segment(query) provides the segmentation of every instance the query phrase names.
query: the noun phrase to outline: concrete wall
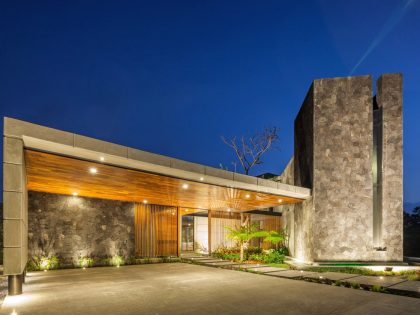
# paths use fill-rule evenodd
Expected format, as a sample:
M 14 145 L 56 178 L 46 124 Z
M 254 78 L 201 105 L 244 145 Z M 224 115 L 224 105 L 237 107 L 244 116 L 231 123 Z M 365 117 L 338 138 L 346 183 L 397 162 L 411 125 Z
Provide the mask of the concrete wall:
M 283 183 L 292 183 L 312 189 L 312 197 L 301 204 L 282 207 L 285 224 L 290 231 L 289 246 L 292 254 L 297 258 L 308 261 L 402 261 L 402 255 L 402 80 L 400 75 L 383 75 L 378 81 L 377 102 L 381 108 L 383 117 L 377 121 L 383 121 L 383 132 L 378 151 L 382 158 L 378 170 L 380 193 L 377 193 L 373 178 L 374 163 L 377 153 L 373 143 L 373 100 L 372 77 L 366 76 L 315 80 L 311 86 L 295 122 L 295 150 L 294 157 L 278 180 Z M 374 205 L 375 198 L 379 199 L 380 207 L 376 209 Z M 374 239 L 374 234 L 379 236 L 379 248 Z M 292 166 L 294 170 L 294 179 L 290 176 Z
M 134 256 L 134 204 L 126 202 L 43 193 L 30 191 L 28 197 L 28 208 L 29 224 L 28 228 L 29 252 L 29 257 L 55 255 L 59 257 L 61 265 L 77 265 L 79 257 L 89 257 L 104 258 L 116 255 L 120 255 L 125 257 Z

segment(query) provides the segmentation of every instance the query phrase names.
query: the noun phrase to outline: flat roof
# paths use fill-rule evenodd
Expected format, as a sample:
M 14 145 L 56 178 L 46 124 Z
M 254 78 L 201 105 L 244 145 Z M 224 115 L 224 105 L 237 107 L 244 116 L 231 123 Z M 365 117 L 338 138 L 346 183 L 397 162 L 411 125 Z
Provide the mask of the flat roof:
M 31 123 L 11 118 L 4 117 L 4 136 L 22 139 L 24 147 L 27 149 L 44 152 L 85 161 L 89 161 L 106 165 L 174 178 L 204 184 L 278 196 L 296 199 L 302 201 L 310 197 L 310 189 L 305 188 L 232 172 L 144 151 L 92 138 Z

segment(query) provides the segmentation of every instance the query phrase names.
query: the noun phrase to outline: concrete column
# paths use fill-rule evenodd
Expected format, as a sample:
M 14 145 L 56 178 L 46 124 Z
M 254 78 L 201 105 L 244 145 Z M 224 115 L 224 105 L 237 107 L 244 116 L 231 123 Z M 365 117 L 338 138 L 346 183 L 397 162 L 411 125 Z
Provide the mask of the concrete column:
M 27 262 L 27 204 L 26 181 L 23 148 L 23 141 L 19 138 L 4 136 L 3 175 L 4 173 L 3 198 L 4 204 L 3 223 L 4 229 L 3 233 L 4 245 L 3 254 L 4 274 L 9 276 L 9 294 L 20 294 L 22 291 L 22 274 Z

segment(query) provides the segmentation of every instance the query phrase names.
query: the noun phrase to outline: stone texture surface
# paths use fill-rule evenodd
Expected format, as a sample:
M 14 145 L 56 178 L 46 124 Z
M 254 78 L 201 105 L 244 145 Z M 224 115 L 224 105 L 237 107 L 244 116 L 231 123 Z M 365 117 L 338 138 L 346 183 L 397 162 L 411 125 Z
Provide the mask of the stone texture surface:
M 377 103 L 382 109 L 383 132 L 382 141 L 382 189 L 381 193 L 382 197 L 382 246 L 387 248 L 384 259 L 397 261 L 402 259 L 403 253 L 403 181 L 403 163 L 402 104 L 402 76 L 399 74 L 387 74 L 380 77 L 377 84 Z
M 402 84 L 400 75 L 383 75 L 378 82 L 378 105 L 383 107 L 383 141 L 382 145 L 383 157 L 382 175 L 383 180 L 382 203 L 381 220 L 374 221 L 373 203 L 374 199 L 373 171 L 373 102 L 372 77 L 365 76 L 315 80 L 311 86 L 295 121 L 295 149 L 294 156 L 282 174 L 276 180 L 281 183 L 292 184 L 312 188 L 312 197 L 301 204 L 282 206 L 280 210 L 283 214 L 285 227 L 289 234 L 289 249 L 294 257 L 307 261 L 402 261 Z M 377 222 L 382 230 L 382 247 L 386 247 L 386 251 L 377 251 L 373 242 L 374 226 Z
M 373 248 L 372 241 L 372 207 L 373 203 L 372 160 L 373 140 L 372 136 L 373 124 L 372 79 L 369 75 L 361 77 L 341 78 L 315 80 L 314 85 L 314 134 L 309 136 L 314 138 L 313 177 L 314 212 L 313 237 L 313 259 L 318 261 L 327 260 L 371 260 Z
M 77 264 L 78 257 L 87 256 L 101 258 L 117 255 L 128 257 L 134 255 L 134 205 L 130 203 L 117 201 L 33 192 L 29 192 L 29 203 L 28 207 L 29 215 L 29 256 L 36 256 L 53 254 L 59 256 L 61 264 Z

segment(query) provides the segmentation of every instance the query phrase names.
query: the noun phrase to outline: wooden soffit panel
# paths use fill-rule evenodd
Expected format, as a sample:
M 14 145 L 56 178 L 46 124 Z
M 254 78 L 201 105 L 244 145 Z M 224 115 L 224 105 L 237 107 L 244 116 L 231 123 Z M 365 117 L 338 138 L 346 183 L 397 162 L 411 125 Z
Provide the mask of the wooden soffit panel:
M 176 206 L 194 209 L 243 211 L 266 208 L 285 204 L 302 202 L 302 200 L 283 196 L 212 185 L 201 182 L 196 182 L 155 174 L 128 169 L 77 159 L 31 150 L 25 150 L 27 177 L 27 186 L 28 190 L 69 195 L 76 193 L 80 196 L 135 202 L 142 202 L 146 199 L 148 203 L 169 206 Z M 90 171 L 94 167 L 97 171 L 94 175 Z

